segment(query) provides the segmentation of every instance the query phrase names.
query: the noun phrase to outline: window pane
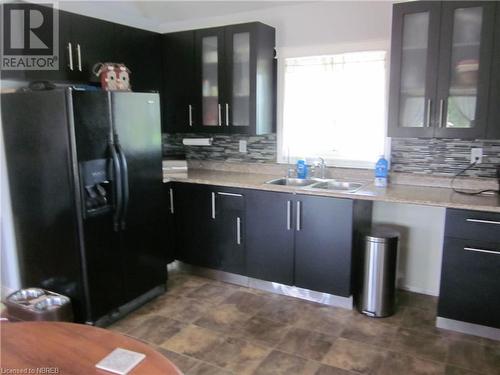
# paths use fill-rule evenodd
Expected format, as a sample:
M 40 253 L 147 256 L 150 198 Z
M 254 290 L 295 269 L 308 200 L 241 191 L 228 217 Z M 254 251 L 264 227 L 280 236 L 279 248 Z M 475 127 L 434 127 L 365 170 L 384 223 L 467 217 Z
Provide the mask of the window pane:
M 285 87 L 283 129 L 283 155 L 289 154 L 293 157 L 313 157 L 318 156 L 359 161 L 375 161 L 384 149 L 385 98 L 385 51 L 376 51 L 333 55 L 286 59 L 285 64 Z

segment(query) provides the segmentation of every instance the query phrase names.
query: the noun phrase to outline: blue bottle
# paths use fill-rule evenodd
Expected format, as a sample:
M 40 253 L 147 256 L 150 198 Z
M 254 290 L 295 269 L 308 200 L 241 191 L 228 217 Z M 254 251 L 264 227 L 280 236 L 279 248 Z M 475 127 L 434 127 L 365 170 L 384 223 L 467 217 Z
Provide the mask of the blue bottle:
M 301 179 L 303 179 L 307 178 L 307 172 L 308 174 L 307 166 L 304 160 L 300 159 L 302 160 L 298 160 L 296 166 L 297 177 Z
M 387 187 L 388 181 L 388 162 L 383 155 L 381 155 L 375 166 L 375 179 L 374 183 L 376 187 Z

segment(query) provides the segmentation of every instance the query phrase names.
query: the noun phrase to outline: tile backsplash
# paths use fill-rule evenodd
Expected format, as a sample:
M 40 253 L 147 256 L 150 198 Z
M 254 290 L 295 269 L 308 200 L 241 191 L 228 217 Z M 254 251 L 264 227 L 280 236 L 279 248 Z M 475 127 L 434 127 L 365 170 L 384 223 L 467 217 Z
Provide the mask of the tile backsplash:
M 476 147 L 483 148 L 483 158 L 482 163 L 468 171 L 464 174 L 473 177 L 496 177 L 496 166 L 500 164 L 500 140 L 475 140 L 441 139 L 399 138 L 393 138 L 391 145 L 391 170 L 398 172 L 415 173 L 428 175 L 443 176 L 452 176 L 469 165 L 470 159 L 470 149 Z
M 165 156 L 173 154 L 185 153 L 188 160 L 211 160 L 233 162 L 260 163 L 275 163 L 277 159 L 277 151 L 276 134 L 269 134 L 258 136 L 236 135 L 213 135 L 205 134 L 201 136 L 198 134 L 163 134 L 163 152 Z M 209 137 L 213 138 L 212 146 L 185 146 L 181 143 L 183 138 Z M 247 140 L 247 152 L 243 153 L 239 152 L 239 140 Z
M 441 139 L 393 138 L 391 145 L 391 164 L 392 171 L 437 176 L 452 176 L 469 165 L 471 147 L 483 147 L 483 163 L 466 172 L 467 176 L 496 178 L 496 166 L 500 164 L 500 140 L 477 140 Z M 233 135 L 203 135 L 203 137 L 213 137 L 213 146 L 185 146 L 181 143 L 183 138 L 202 137 L 198 134 L 163 134 L 163 149 L 164 155 L 185 153 L 189 160 L 205 160 L 252 163 L 275 163 L 277 159 L 277 145 L 276 134 L 270 134 L 259 136 Z M 239 153 L 239 140 L 247 140 L 247 153 Z

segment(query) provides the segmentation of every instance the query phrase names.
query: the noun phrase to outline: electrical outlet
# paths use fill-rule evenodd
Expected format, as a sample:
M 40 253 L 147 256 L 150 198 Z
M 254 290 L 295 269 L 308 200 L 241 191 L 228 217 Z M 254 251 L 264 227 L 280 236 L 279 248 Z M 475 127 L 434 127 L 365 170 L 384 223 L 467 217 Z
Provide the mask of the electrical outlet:
M 240 140 L 239 143 L 239 152 L 242 153 L 247 153 L 247 141 L 245 140 Z
M 475 163 L 480 164 L 482 163 L 483 152 L 483 148 L 471 148 L 471 152 L 470 157 L 471 163 L 477 162 Z

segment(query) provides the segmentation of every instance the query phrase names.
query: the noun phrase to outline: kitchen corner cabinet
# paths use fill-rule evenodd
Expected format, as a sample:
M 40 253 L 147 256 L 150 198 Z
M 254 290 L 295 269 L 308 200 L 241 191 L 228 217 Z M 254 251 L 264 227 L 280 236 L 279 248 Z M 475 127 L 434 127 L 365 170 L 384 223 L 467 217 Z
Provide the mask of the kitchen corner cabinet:
M 420 1 L 393 5 L 393 12 L 389 109 L 389 137 L 427 137 L 472 139 L 488 137 L 488 104 L 491 85 L 491 68 L 493 60 L 493 38 L 496 30 L 500 25 L 495 23 L 495 2 L 481 1 L 454 1 L 444 2 Z
M 175 258 L 189 264 L 240 274 L 246 274 L 245 259 L 245 197 L 239 190 L 220 187 L 191 184 L 174 183 L 169 191 L 174 207 L 174 217 L 176 233 L 175 244 Z
M 249 276 L 345 297 L 349 297 L 352 292 L 351 282 L 352 276 L 351 262 L 354 242 L 356 236 L 354 228 L 359 229 L 371 220 L 371 203 L 344 199 L 259 191 L 252 191 L 246 193 L 247 205 L 247 272 Z
M 275 94 L 274 80 L 275 76 L 274 64 L 275 30 L 271 27 L 258 22 L 205 29 L 182 33 L 163 34 L 163 47 L 165 59 L 165 98 L 174 98 L 170 104 L 166 99 L 166 132 L 228 133 L 247 134 L 265 134 L 273 131 L 275 113 L 273 98 Z M 178 51 L 177 55 L 172 55 L 171 51 Z

